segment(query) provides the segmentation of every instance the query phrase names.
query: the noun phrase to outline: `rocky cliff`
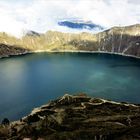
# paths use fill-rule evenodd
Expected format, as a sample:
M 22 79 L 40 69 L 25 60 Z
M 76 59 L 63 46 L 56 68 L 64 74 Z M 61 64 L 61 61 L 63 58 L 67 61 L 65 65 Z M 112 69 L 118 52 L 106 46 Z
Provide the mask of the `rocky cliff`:
M 40 138 L 40 140 L 99 140 L 140 140 L 140 105 L 137 105 L 125 103 L 120 103 L 106 100 L 97 98 L 92 98 L 82 94 L 77 95 L 73 96 L 67 94 L 62 97 L 47 104 L 35 109 L 27 116 L 18 121 L 10 123 L 11 124 L 0 125 L 0 140 L 22 140 L 25 138 L 29 138 L 29 140 L 36 140 Z
M 108 30 L 95 34 L 83 33 L 77 34 L 65 33 L 49 31 L 44 34 L 40 34 L 36 33 L 37 34 L 31 35 L 34 33 L 27 34 L 23 37 L 19 39 L 8 35 L 4 33 L 0 33 L 0 57 L 4 57 L 5 56 L 18 54 L 22 53 L 33 52 L 46 51 L 50 52 L 59 51 L 71 51 L 76 52 L 80 51 L 99 52 L 112 53 L 124 55 L 128 55 L 136 57 L 140 57 L 140 25 L 139 24 L 125 27 L 114 27 Z

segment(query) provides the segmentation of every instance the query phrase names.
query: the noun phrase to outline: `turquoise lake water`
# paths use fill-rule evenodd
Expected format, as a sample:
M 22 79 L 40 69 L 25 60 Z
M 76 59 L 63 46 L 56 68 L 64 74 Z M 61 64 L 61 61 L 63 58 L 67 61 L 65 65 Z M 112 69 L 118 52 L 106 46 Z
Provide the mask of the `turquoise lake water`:
M 16 120 L 28 114 L 34 108 L 46 103 L 51 100 L 59 97 L 65 94 L 65 93 L 74 94 L 83 92 L 88 94 L 90 96 L 99 97 L 116 101 L 122 101 L 134 103 L 140 103 L 140 60 L 132 58 L 113 55 L 105 54 L 99 54 L 77 53 L 40 53 L 36 54 L 32 54 L 8 58 L 0 59 L 0 115 L 0 122 L 5 116 L 11 120 Z

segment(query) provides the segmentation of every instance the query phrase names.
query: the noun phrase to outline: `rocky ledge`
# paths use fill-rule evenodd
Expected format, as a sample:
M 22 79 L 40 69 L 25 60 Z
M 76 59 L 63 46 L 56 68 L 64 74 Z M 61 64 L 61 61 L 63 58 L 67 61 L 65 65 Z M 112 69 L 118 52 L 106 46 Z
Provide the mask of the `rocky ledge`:
M 125 103 L 119 103 L 102 99 L 89 97 L 83 94 L 72 96 L 67 94 L 62 97 L 47 104 L 35 109 L 27 116 L 23 118 L 19 121 L 13 122 L 9 124 L 2 124 L 0 127 L 0 140 L 21 140 L 27 138 L 30 140 L 60 140 L 140 140 L 140 105 L 137 105 Z

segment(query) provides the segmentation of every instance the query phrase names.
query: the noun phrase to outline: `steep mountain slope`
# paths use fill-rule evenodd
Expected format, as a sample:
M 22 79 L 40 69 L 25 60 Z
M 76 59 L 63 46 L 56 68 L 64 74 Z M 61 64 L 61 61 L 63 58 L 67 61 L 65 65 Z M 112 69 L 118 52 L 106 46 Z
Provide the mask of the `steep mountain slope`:
M 15 46 L 19 48 L 22 48 L 20 53 L 17 53 L 18 54 L 22 53 L 22 49 L 25 49 L 24 53 L 28 52 L 49 51 L 78 51 L 87 51 L 98 52 L 115 53 L 123 55 L 128 55 L 138 57 L 140 57 L 140 25 L 138 24 L 134 25 L 125 27 L 114 27 L 108 30 L 95 34 L 86 33 L 74 34 L 68 33 L 64 33 L 53 31 L 49 31 L 44 34 L 36 35 L 26 35 L 20 39 L 10 36 L 4 33 L 0 33 L 0 44 L 3 44 L 7 45 L 8 47 L 12 49 L 10 46 Z M 10 51 L 8 54 L 5 46 L 5 51 L 4 52 L 4 47 L 1 46 L 3 45 L 0 45 L 0 57 L 4 57 L 4 56 L 16 54 L 16 52 L 14 49 L 15 52 Z

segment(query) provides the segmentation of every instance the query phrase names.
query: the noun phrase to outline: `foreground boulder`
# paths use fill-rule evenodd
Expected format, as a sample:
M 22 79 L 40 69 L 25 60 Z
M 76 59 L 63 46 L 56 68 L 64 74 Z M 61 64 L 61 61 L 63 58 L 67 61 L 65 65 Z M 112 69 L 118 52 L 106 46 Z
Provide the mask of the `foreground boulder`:
M 27 138 L 32 140 L 36 139 L 45 140 L 104 140 L 140 140 L 140 105 L 137 105 L 125 103 L 119 103 L 102 99 L 94 98 L 89 97 L 85 95 L 78 95 L 72 96 L 67 94 L 62 97 L 47 104 L 35 109 L 27 116 L 23 118 L 19 121 L 13 122 L 8 126 L 0 125 L 0 140 L 21 140 Z

